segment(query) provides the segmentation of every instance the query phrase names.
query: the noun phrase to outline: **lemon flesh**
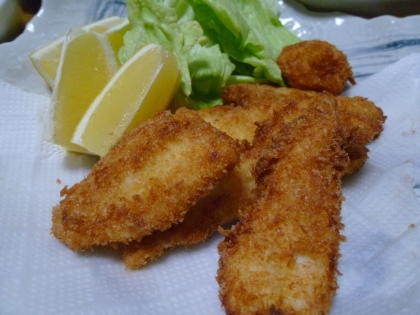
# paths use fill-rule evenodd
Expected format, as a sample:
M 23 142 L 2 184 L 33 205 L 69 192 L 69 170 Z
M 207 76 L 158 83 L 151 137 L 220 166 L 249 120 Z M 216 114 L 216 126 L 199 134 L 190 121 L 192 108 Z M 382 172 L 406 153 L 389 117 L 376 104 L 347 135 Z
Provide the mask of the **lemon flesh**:
M 52 119 L 53 123 L 52 130 L 52 141 L 62 146 L 68 150 L 80 152 L 85 152 L 87 151 L 71 142 L 72 136 L 76 127 L 92 102 L 111 79 L 118 69 L 118 63 L 115 55 L 109 43 L 104 35 L 89 31 L 70 33 L 69 40 L 63 45 L 63 52 L 60 61 L 51 102 Z
M 140 50 L 122 66 L 98 97 L 94 101 L 78 125 L 72 140 L 75 144 L 83 147 L 91 153 L 101 156 L 105 156 L 111 146 L 115 144 L 122 136 L 124 132 L 133 129 L 141 122 L 152 116 L 157 111 L 167 108 L 179 86 L 180 75 L 175 56 L 170 52 L 155 44 L 149 44 Z
M 125 19 L 118 24 L 110 28 L 104 32 L 103 32 L 114 51 L 117 56 L 118 56 L 118 52 L 120 48 L 124 45 L 124 35 L 127 31 L 131 29 L 131 25 L 127 19 Z
M 36 50 L 29 55 L 30 60 L 35 68 L 51 89 L 54 85 L 54 81 L 57 71 L 64 41 L 65 41 L 65 36 L 64 36 Z M 109 40 L 116 41 L 111 44 L 116 51 L 118 45 L 122 46 L 120 38 L 124 35 L 119 33 L 121 33 L 127 30 L 128 21 L 126 19 L 117 17 L 110 17 L 81 27 L 80 29 L 94 31 L 98 33 L 108 33 L 110 37 Z

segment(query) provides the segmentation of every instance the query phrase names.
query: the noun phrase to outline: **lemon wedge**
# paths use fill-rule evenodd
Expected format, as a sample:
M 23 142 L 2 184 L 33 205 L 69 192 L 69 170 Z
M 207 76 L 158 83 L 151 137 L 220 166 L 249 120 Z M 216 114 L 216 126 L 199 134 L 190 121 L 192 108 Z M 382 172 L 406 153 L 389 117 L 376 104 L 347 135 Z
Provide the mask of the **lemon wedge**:
M 127 19 L 125 19 L 118 24 L 110 28 L 104 32 L 103 33 L 112 47 L 116 55 L 118 56 L 118 52 L 120 48 L 124 45 L 124 35 L 127 31 L 131 29 L 131 25 Z
M 72 143 L 71 139 L 76 127 L 90 105 L 118 70 L 119 66 L 114 51 L 104 35 L 91 31 L 83 31 L 79 30 L 71 32 L 67 37 L 69 38 L 64 42 L 63 50 L 59 64 L 51 101 L 50 110 L 52 125 L 49 129 L 52 136 L 52 141 L 62 146 L 68 150 L 80 152 L 86 152 L 86 150 Z
M 98 96 L 93 102 L 78 125 L 72 139 L 73 143 L 84 148 L 94 155 L 105 156 L 111 146 L 115 144 L 122 136 L 125 131 L 133 129 L 140 122 L 150 117 L 157 111 L 168 107 L 179 85 L 180 75 L 175 56 L 171 52 L 167 51 L 162 47 L 154 44 L 149 44 L 140 50 L 122 66 Z
M 56 74 L 59 62 L 63 44 L 65 40 L 65 36 L 64 36 L 36 50 L 29 55 L 30 60 L 37 71 L 46 82 L 50 88 L 53 88 Z M 111 44 L 115 51 L 117 47 L 122 45 L 122 33 L 126 31 L 128 27 L 128 20 L 120 17 L 110 17 L 81 27 L 80 29 L 94 31 L 98 33 L 107 33 L 108 40 L 114 41 Z

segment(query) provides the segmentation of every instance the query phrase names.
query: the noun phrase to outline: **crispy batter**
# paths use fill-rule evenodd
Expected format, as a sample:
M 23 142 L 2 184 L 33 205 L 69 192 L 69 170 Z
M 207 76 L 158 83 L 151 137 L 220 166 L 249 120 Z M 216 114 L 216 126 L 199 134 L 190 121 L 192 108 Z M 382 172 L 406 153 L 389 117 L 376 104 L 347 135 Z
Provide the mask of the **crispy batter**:
M 223 106 L 210 107 L 197 112 L 203 119 L 235 139 L 245 140 L 240 155 L 240 162 L 213 190 L 210 194 L 197 202 L 188 212 L 185 216 L 184 221 L 177 224 L 165 231 L 156 231 L 152 234 L 145 237 L 140 241 L 135 241 L 123 247 L 123 260 L 128 269 L 137 269 L 165 254 L 173 247 L 182 246 L 186 247 L 206 241 L 217 229 L 218 227 L 237 219 L 240 211 L 244 211 L 249 204 L 254 201 L 256 184 L 251 172 L 259 157 L 259 153 L 264 141 L 261 137 L 249 147 L 248 142 L 253 140 L 257 122 L 266 119 L 267 113 L 256 106 L 245 107 Z
M 257 159 L 256 151 L 251 148 L 245 142 L 240 151 L 240 162 L 209 194 L 200 200 L 188 211 L 183 221 L 164 231 L 157 231 L 137 242 L 133 242 L 125 246 L 123 250 L 123 259 L 127 268 L 136 269 L 168 252 L 172 248 L 179 246 L 191 246 L 205 241 L 215 233 L 217 228 L 238 218 L 238 212 L 245 209 L 254 199 L 256 183 L 251 173 Z M 239 119 L 249 120 L 251 117 L 243 107 L 216 106 L 208 110 L 198 112 L 205 120 L 210 121 L 221 130 L 241 139 L 254 132 L 253 127 L 251 133 L 246 128 L 250 123 L 243 124 Z M 230 118 L 234 120 L 237 125 L 232 126 Z M 224 118 L 217 123 L 218 118 Z
M 214 233 L 217 227 L 238 218 L 238 212 L 244 209 L 244 205 L 248 205 L 254 197 L 255 182 L 251 175 L 251 171 L 258 159 L 258 154 L 265 141 L 260 137 L 254 138 L 257 126 L 274 115 L 276 111 L 280 112 L 286 122 L 291 122 L 301 115 L 313 104 L 310 99 L 321 95 L 316 92 L 306 92 L 289 88 L 279 88 L 263 85 L 240 84 L 225 88 L 225 99 L 238 106 L 218 106 L 197 111 L 201 118 L 209 122 L 215 127 L 236 139 L 253 142 L 249 150 L 241 150 L 241 162 L 214 190 L 211 194 L 198 202 L 187 214 L 184 221 L 163 232 L 158 231 L 138 242 L 134 242 L 124 247 L 123 259 L 127 267 L 131 269 L 139 268 L 148 262 L 154 260 L 172 248 L 178 246 L 188 246 L 204 242 Z M 351 161 L 346 169 L 346 174 L 350 174 L 360 168 L 367 158 L 367 150 L 365 145 L 381 132 L 384 119 L 383 112 L 371 102 L 363 98 L 335 97 L 338 104 L 338 112 L 341 122 L 345 125 L 346 140 L 343 146 L 350 157 Z M 265 132 L 270 133 L 261 125 L 259 133 Z
M 241 214 L 240 221 L 219 245 L 220 258 L 217 279 L 220 285 L 220 298 L 228 314 L 328 314 L 336 288 L 337 262 L 339 255 L 340 231 L 343 226 L 340 221 L 340 210 L 342 199 L 341 184 L 340 180 L 348 159 L 347 155 L 341 148 L 341 129 L 335 110 L 334 99 L 324 94 L 308 100 L 313 103 L 301 117 L 292 122 L 285 123 L 282 115 L 278 113 L 273 118 L 260 126 L 256 137 L 269 138 L 268 143 L 261 152 L 261 156 L 255 168 L 255 174 L 258 184 L 258 198 L 248 211 Z
M 217 106 L 210 108 L 204 109 L 197 112 L 205 121 L 209 122 L 215 127 L 232 137 L 239 140 L 245 140 L 240 155 L 240 162 L 213 190 L 209 195 L 200 200 L 188 211 L 183 221 L 165 231 L 157 231 L 138 242 L 133 242 L 125 246 L 123 250 L 123 259 L 128 269 L 136 269 L 168 252 L 171 248 L 179 246 L 191 246 L 205 241 L 216 231 L 218 227 L 237 219 L 240 211 L 244 211 L 249 204 L 254 201 L 256 184 L 251 172 L 259 157 L 259 151 L 262 146 L 263 139 L 254 142 L 252 146 L 247 143 L 253 140 L 257 122 L 265 119 L 266 113 L 255 106 L 247 107 Z
M 197 112 L 201 118 L 210 123 L 218 129 L 223 131 L 233 138 L 240 140 L 245 140 L 252 143 L 256 128 L 255 122 L 262 121 L 269 117 L 266 112 L 262 111 L 260 107 L 256 106 L 241 107 L 225 105 L 223 106 L 217 106 L 203 109 Z
M 136 269 L 141 267 L 147 263 L 156 259 L 167 252 L 174 247 L 181 246 L 185 247 L 201 243 L 205 241 L 212 236 L 219 226 L 229 223 L 238 218 L 238 211 L 246 207 L 254 198 L 255 181 L 251 174 L 252 166 L 250 160 L 246 158 L 247 153 L 243 152 L 240 164 L 224 178 L 220 182 L 209 194 L 197 202 L 186 214 L 183 221 L 164 231 L 157 231 L 138 242 L 133 242 L 125 246 L 123 250 L 123 260 L 127 268 L 132 269 Z
M 368 150 L 365 146 L 378 136 L 382 132 L 385 118 L 383 111 L 372 102 L 365 98 L 359 97 L 351 97 L 337 96 L 338 116 L 344 128 L 345 138 L 344 148 L 349 155 L 350 162 L 346 171 L 346 175 L 351 174 L 360 168 L 366 161 Z M 284 113 L 299 105 L 301 100 L 315 97 L 319 94 L 318 92 L 304 91 L 291 88 L 279 88 L 267 85 L 247 84 L 237 84 L 226 87 L 222 96 L 225 103 L 234 106 L 242 106 L 253 111 L 253 115 L 260 121 L 271 117 L 276 110 Z M 255 132 L 255 126 L 247 127 Z M 245 119 L 242 123 L 246 123 Z
M 53 222 L 52 233 L 73 250 L 82 250 L 95 245 L 105 245 L 120 242 L 127 243 L 132 240 L 138 240 L 156 230 L 165 230 L 174 223 L 182 220 L 188 209 L 215 186 L 237 163 L 239 159 L 235 141 L 201 119 L 195 112 L 185 109 L 180 109 L 173 116 L 168 112 L 161 112 L 124 136 L 122 140 L 111 149 L 107 155 L 95 165 L 92 171 L 86 178 L 69 189 L 65 188 L 62 193 L 65 197 L 53 210 Z
M 319 40 L 312 40 L 310 41 L 304 41 L 291 45 L 285 47 L 276 60 L 282 72 L 282 76 L 288 86 L 304 90 L 309 90 L 322 92 L 327 91 L 337 96 L 343 90 L 348 80 L 354 85 L 356 83 L 353 76 L 352 69 L 347 60 L 347 56 L 333 45 L 327 42 Z
M 383 115 L 383 111 L 372 102 L 365 98 L 361 97 L 350 97 L 338 96 L 337 99 L 339 119 L 345 129 L 345 134 L 346 140 L 343 147 L 349 156 L 350 162 L 346 170 L 345 175 L 349 175 L 361 168 L 364 164 L 368 157 L 368 150 L 366 145 L 379 136 L 383 129 L 383 125 L 387 117 Z

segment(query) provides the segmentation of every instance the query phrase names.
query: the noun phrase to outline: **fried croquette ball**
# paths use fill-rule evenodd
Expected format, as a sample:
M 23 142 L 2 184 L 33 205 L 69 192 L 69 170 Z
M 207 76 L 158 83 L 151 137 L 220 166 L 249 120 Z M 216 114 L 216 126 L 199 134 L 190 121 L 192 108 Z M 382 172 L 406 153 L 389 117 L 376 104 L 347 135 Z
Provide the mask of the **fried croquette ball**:
M 282 72 L 283 78 L 288 86 L 295 88 L 322 92 L 327 91 L 337 96 L 345 87 L 348 80 L 352 85 L 356 84 L 353 76 L 352 69 L 347 60 L 347 56 L 333 45 L 327 42 L 319 40 L 312 40 L 310 41 L 303 41 L 293 45 L 286 46 L 279 55 L 276 61 Z

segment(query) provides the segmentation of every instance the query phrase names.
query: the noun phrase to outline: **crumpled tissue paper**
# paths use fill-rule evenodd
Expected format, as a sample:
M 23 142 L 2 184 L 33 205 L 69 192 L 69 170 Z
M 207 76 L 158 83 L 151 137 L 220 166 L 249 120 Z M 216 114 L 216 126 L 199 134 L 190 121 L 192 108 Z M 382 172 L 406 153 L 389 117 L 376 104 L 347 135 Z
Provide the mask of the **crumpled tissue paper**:
M 218 298 L 218 286 L 215 278 L 218 266 L 217 244 L 222 238 L 217 234 L 207 243 L 187 249 L 176 249 L 167 256 L 136 271 L 126 270 L 118 252 L 105 249 L 93 252 L 74 253 L 51 235 L 51 208 L 60 201 L 59 191 L 66 185 L 70 186 L 84 177 L 96 161 L 93 157 L 65 153 L 61 148 L 42 140 L 43 126 L 43 113 L 49 102 L 47 97 L 27 93 L 4 82 L 0 83 L 0 314 L 79 314 L 225 314 Z M 341 245 L 339 288 L 330 314 L 418 314 L 420 307 L 420 208 L 414 187 L 419 185 L 420 133 L 420 54 L 412 54 L 348 90 L 347 95 L 368 97 L 383 109 L 388 118 L 382 135 L 369 146 L 371 156 L 363 169 L 343 181 L 345 200 L 342 213 L 347 241 Z

